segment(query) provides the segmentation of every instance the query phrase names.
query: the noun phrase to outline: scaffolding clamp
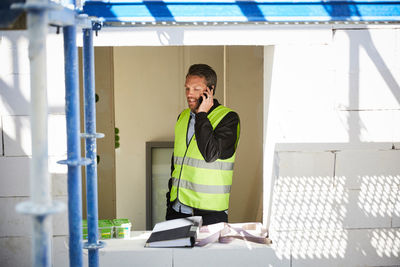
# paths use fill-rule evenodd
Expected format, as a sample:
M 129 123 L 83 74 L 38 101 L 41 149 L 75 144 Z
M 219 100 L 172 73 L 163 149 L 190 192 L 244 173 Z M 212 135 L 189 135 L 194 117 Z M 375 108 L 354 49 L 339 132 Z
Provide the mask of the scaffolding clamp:
M 16 207 L 16 211 L 21 214 L 30 215 L 38 217 L 43 217 L 43 218 L 48 215 L 59 213 L 65 210 L 65 204 L 61 202 L 57 201 L 53 201 L 50 205 L 40 204 L 30 201 L 26 201 L 28 202 L 23 202 L 18 204 Z
M 81 133 L 80 136 L 82 138 L 89 139 L 91 138 L 100 139 L 105 137 L 105 134 L 101 133 Z
M 86 249 L 91 250 L 104 248 L 106 245 L 106 243 L 102 241 L 98 241 L 97 245 L 96 243 L 92 243 L 86 242 L 83 244 L 83 248 Z
M 82 158 L 78 159 L 70 159 L 57 161 L 58 164 L 61 164 L 71 166 L 76 166 L 89 165 L 93 163 L 94 162 L 90 159 L 86 158 Z
M 95 31 L 96 36 L 98 36 L 98 31 L 101 30 L 102 26 L 103 28 L 103 20 L 99 19 L 95 18 L 97 19 L 93 19 L 92 22 L 92 30 Z

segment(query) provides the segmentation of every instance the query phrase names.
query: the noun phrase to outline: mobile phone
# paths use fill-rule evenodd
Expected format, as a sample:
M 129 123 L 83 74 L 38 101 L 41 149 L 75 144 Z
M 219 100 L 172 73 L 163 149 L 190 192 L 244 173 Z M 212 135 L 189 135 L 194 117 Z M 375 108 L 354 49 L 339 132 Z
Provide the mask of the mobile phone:
M 201 96 L 198 100 L 198 106 L 200 106 L 203 100 L 203 99 Z M 204 95 L 207 100 L 208 96 L 204 93 L 203 95 Z
M 198 100 L 198 106 L 200 106 L 203 100 L 203 99 L 201 96 Z M 212 91 L 214 87 L 212 86 L 209 87 L 209 88 L 211 92 L 212 92 Z M 203 95 L 204 95 L 207 100 L 208 96 L 208 95 L 204 93 Z

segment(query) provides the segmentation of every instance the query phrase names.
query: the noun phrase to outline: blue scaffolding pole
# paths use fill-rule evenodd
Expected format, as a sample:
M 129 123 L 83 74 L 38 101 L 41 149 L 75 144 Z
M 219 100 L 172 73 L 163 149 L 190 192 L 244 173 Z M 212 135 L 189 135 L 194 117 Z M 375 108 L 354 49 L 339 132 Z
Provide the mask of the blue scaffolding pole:
M 87 205 L 88 238 L 88 242 L 84 244 L 84 247 L 89 250 L 89 267 L 95 267 L 99 266 L 99 258 L 98 249 L 104 246 L 104 242 L 98 241 L 98 218 L 97 175 L 97 165 L 96 158 L 97 154 L 96 142 L 96 138 L 104 137 L 104 134 L 96 134 L 96 121 L 95 98 L 94 65 L 93 31 L 92 29 L 83 29 L 83 58 L 84 80 L 84 95 L 85 133 L 82 134 L 82 137 L 86 138 L 86 158 L 91 160 L 91 163 L 86 166 L 86 183 Z M 94 25 L 98 25 L 96 22 Z
M 81 167 L 82 163 L 80 145 L 80 126 L 78 72 L 78 59 L 76 41 L 76 26 L 72 25 L 63 27 L 64 41 L 65 74 L 66 104 L 67 140 L 67 162 L 68 168 L 68 203 L 69 237 L 69 252 L 70 266 L 82 266 L 82 251 L 83 247 L 82 242 L 82 195 L 81 190 L 82 186 L 81 171 Z

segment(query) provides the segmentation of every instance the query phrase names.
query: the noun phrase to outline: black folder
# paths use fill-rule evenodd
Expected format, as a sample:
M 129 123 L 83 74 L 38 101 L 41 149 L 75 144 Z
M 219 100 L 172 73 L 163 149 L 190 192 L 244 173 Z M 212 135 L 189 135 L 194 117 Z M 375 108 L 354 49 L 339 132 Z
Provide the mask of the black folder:
M 195 243 L 198 231 L 201 226 L 202 222 L 201 216 L 193 216 L 191 217 L 176 219 L 158 223 L 155 226 L 149 238 L 146 242 L 146 247 L 193 247 Z

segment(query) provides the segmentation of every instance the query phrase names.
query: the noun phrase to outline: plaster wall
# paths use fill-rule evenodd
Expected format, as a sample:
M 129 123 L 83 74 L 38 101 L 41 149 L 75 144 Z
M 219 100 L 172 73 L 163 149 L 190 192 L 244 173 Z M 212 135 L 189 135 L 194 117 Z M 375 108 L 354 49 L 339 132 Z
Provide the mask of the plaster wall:
M 271 237 L 275 242 L 276 252 L 283 258 L 291 259 L 291 266 L 387 266 L 399 264 L 400 247 L 399 208 L 400 179 L 399 122 L 400 106 L 399 31 L 395 29 L 335 29 L 331 43 L 314 45 L 279 45 L 265 48 L 266 76 L 270 79 L 266 84 L 265 90 L 268 100 L 265 137 L 264 141 L 268 148 L 269 161 L 264 161 L 264 169 L 271 171 L 264 174 L 264 215 L 271 214 L 263 219 L 270 224 Z

